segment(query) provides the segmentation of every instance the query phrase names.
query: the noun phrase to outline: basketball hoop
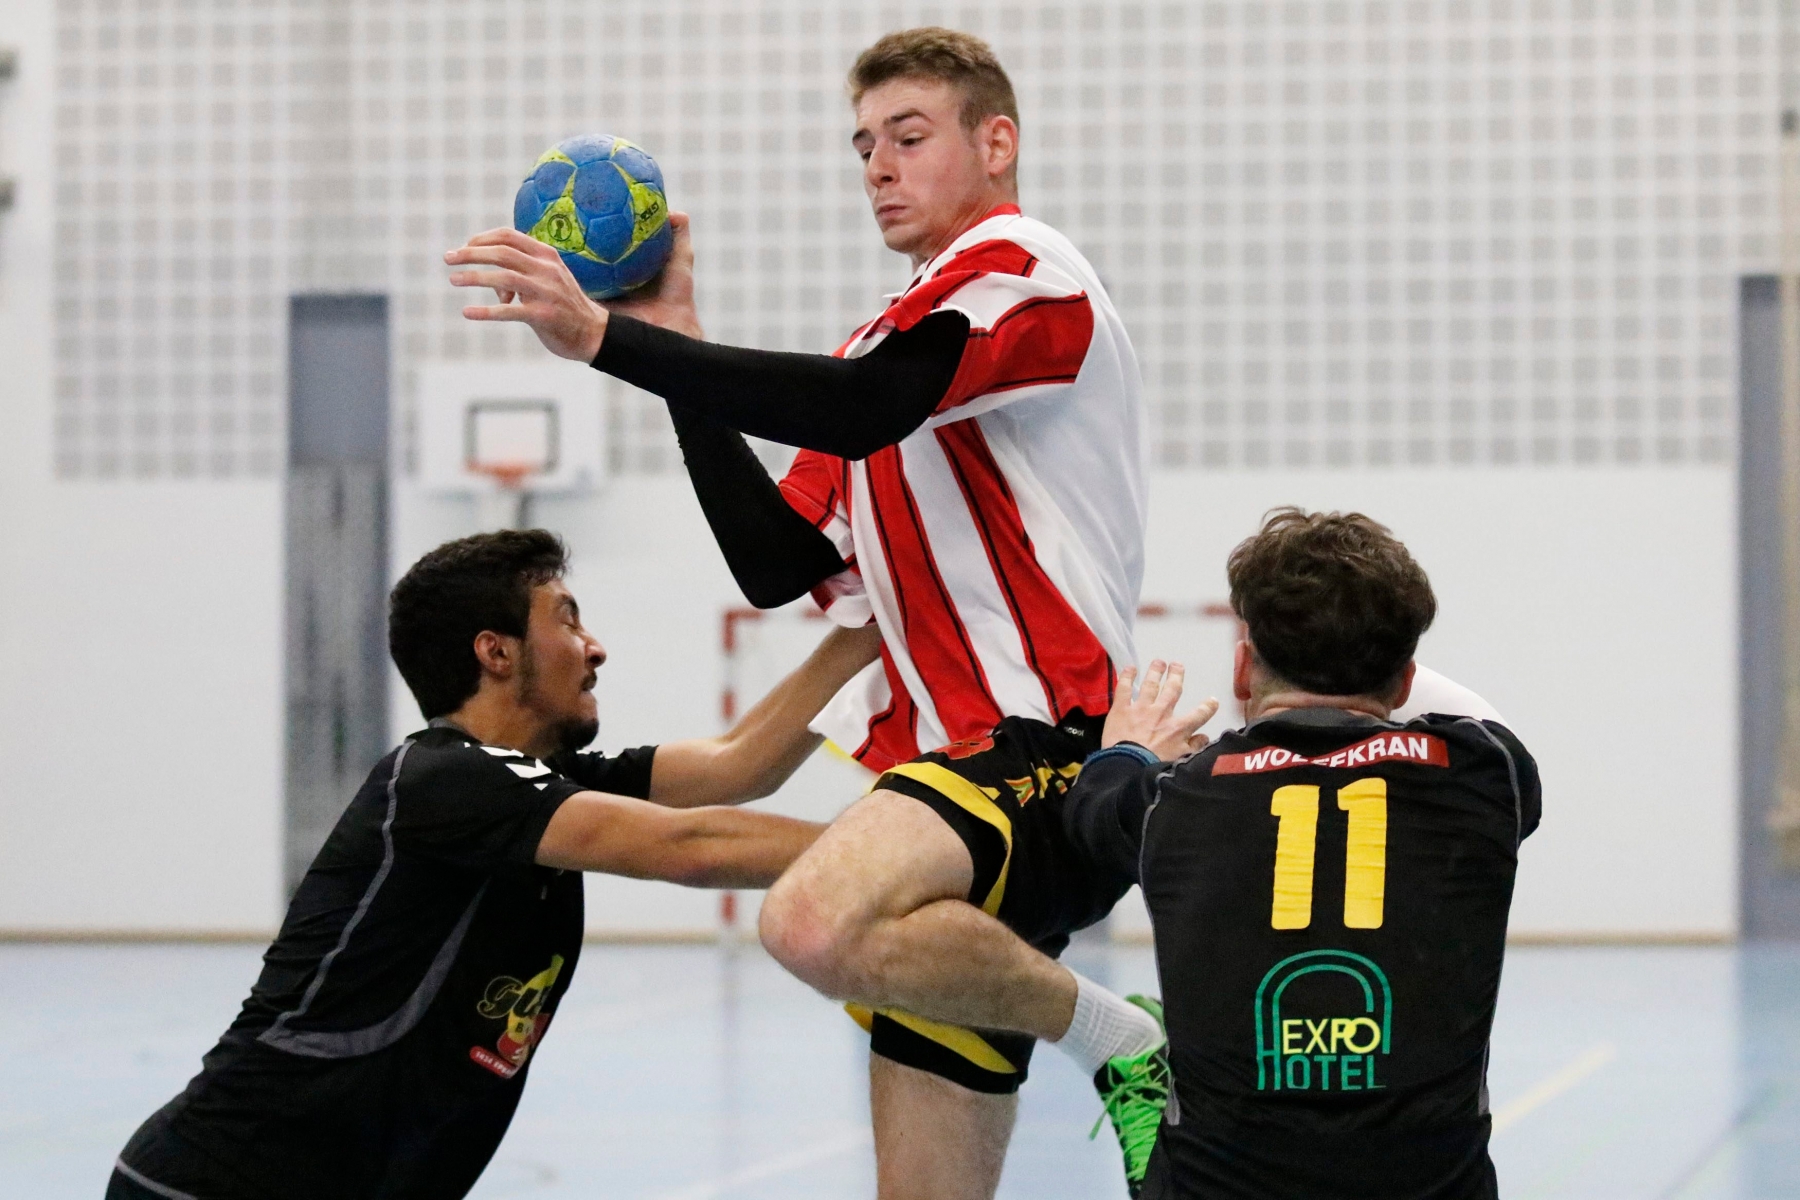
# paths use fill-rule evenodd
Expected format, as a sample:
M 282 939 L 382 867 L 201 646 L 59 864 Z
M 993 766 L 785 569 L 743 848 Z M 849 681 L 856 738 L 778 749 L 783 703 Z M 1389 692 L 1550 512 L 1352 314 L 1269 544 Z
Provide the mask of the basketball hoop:
M 472 462 L 468 464 L 470 470 L 493 479 L 499 487 L 506 491 L 515 492 L 522 490 L 526 478 L 540 470 L 538 465 L 520 461 L 506 461 L 508 462 L 485 463 Z

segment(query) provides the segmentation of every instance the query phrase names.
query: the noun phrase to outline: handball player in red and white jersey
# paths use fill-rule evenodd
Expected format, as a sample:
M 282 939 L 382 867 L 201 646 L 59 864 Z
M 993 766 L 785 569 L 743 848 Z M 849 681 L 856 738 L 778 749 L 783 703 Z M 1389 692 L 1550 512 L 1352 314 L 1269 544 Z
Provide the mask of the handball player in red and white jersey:
M 676 214 L 676 253 L 653 290 L 603 307 L 585 298 L 553 250 L 508 229 L 482 234 L 449 256 L 455 285 L 494 287 L 502 303 L 464 309 L 471 319 L 527 321 L 553 352 L 583 361 L 667 399 L 698 498 L 738 583 L 752 603 L 771 608 L 810 592 L 840 625 L 880 625 L 883 657 L 843 690 L 815 725 L 882 775 L 770 892 L 761 917 L 764 943 L 792 972 L 849 1006 L 872 1033 L 871 1088 L 881 1197 L 977 1198 L 994 1194 L 1035 1036 L 1054 1041 L 1101 1082 L 1117 1127 L 1167 1095 L 1156 1004 L 1114 996 L 1055 962 L 1072 932 L 1105 917 L 1121 890 L 1093 874 L 1063 827 L 1062 799 L 1100 736 L 1114 697 L 1131 695 L 1145 510 L 1140 373 L 1125 329 L 1093 268 L 1063 234 L 1021 213 L 1017 193 L 1018 115 L 1009 80 L 984 42 L 946 29 L 915 29 L 884 37 L 861 56 L 849 76 L 866 189 L 885 243 L 914 262 L 910 284 L 831 356 L 756 351 L 705 343 L 695 311 L 687 219 Z M 1157 750 L 1171 758 L 1197 745 L 1208 708 L 1165 720 Z M 741 433 L 801 448 L 779 486 L 766 475 Z M 1135 1186 L 1144 1156 L 1127 1142 L 1126 1175 Z M 1146 675 L 1178 695 L 1178 668 Z

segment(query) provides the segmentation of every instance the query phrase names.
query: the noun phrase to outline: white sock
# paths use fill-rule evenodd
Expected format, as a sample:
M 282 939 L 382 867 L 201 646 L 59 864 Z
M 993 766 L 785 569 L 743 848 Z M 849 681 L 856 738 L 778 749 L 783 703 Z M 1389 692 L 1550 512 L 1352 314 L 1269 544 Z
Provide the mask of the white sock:
M 1076 972 L 1070 971 L 1078 987 L 1074 1014 L 1068 1031 L 1054 1044 L 1091 1076 L 1114 1057 L 1139 1054 L 1159 1044 L 1164 1036 L 1156 1021 L 1148 1012 L 1103 988 Z

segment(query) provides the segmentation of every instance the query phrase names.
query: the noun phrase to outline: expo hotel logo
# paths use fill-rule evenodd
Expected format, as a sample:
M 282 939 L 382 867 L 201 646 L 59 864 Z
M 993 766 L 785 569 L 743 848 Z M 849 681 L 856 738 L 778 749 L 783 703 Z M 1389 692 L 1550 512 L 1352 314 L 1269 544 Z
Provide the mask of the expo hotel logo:
M 1392 996 L 1385 975 L 1373 961 L 1348 951 L 1320 950 L 1294 955 L 1281 961 L 1266 974 L 1256 993 L 1257 1090 L 1295 1090 L 1346 1091 L 1383 1090 L 1377 1074 L 1377 1060 L 1391 1051 Z M 1320 1018 L 1283 1018 L 1283 993 L 1297 980 L 1320 973 L 1344 974 L 1361 986 L 1364 1012 L 1359 1015 Z

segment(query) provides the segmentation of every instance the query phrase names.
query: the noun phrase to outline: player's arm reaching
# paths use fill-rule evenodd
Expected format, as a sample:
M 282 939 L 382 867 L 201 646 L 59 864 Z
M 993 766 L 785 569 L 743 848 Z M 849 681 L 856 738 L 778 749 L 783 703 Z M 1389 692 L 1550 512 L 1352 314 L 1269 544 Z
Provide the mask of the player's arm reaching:
M 840 686 L 878 655 L 879 632 L 870 628 L 830 632 L 804 663 L 761 700 L 724 736 L 661 744 L 653 755 L 648 801 L 588 790 L 567 798 L 552 816 L 539 844 L 535 860 L 541 865 L 671 882 L 692 887 L 767 887 L 819 836 L 824 826 L 778 815 L 719 807 L 767 795 L 780 786 L 821 741 L 806 726 Z M 575 755 L 557 763 L 579 784 L 590 765 L 599 782 L 609 760 L 599 755 Z
M 555 249 L 513 229 L 490 230 L 445 255 L 449 264 L 493 269 L 452 271 L 449 281 L 456 286 L 492 288 L 512 302 L 464 307 L 469 320 L 527 322 L 552 353 L 582 362 L 749 435 L 854 460 L 903 440 L 933 415 L 956 379 L 971 326 L 966 315 L 949 309 L 930 312 L 858 358 L 749 349 L 704 342 L 692 301 L 693 254 L 685 214 L 671 214 L 676 240 L 670 263 L 648 293 L 602 305 L 585 296 Z
M 649 769 L 648 800 L 661 807 L 680 808 L 738 804 L 773 794 L 799 767 L 823 740 L 807 727 L 840 688 L 879 655 L 880 632 L 872 627 L 832 630 L 803 662 L 721 736 L 663 743 L 654 748 Z M 599 792 L 625 790 L 614 773 L 621 768 L 621 759 L 601 754 L 582 753 L 560 755 L 552 764 L 571 781 Z
M 663 743 L 657 749 L 652 770 L 650 801 L 673 808 L 736 803 L 773 794 L 823 741 L 807 727 L 841 687 L 879 655 L 880 633 L 874 626 L 855 629 L 837 629 L 828 634 L 804 663 L 747 712 L 727 733 L 718 737 Z
M 760 888 L 769 887 L 824 829 L 824 825 L 772 814 L 721 807 L 674 809 L 649 801 L 584 790 L 566 799 L 552 816 L 539 843 L 534 861 L 543 866 L 666 881 L 693 887 Z
M 751 349 L 706 342 L 620 314 L 608 318 L 601 347 L 590 361 L 598 369 L 666 399 L 673 406 L 692 409 L 751 436 L 849 459 L 860 459 L 895 444 L 925 424 L 949 392 L 968 337 L 969 321 L 962 313 L 945 310 L 928 315 L 907 330 L 891 334 L 867 354 L 853 358 Z
M 1063 810 L 1063 820 L 1074 844 L 1085 852 L 1092 868 L 1122 883 L 1138 883 L 1138 862 L 1145 816 L 1154 800 L 1156 782 L 1162 765 L 1204 748 L 1210 739 L 1198 731 L 1216 714 L 1220 703 L 1211 697 L 1189 712 L 1175 713 L 1184 685 L 1184 667 L 1156 660 L 1146 668 L 1142 687 L 1134 693 L 1136 667 L 1121 669 L 1113 702 L 1103 729 L 1102 748 L 1087 759 Z
M 789 505 L 740 435 L 744 433 L 842 458 L 860 459 L 915 432 L 943 405 L 959 373 L 970 328 L 966 315 L 950 310 L 933 311 L 858 358 L 744 349 L 705 342 L 693 301 L 693 253 L 686 214 L 671 214 L 676 243 L 669 264 L 654 282 L 628 298 L 599 305 L 582 293 L 555 250 L 512 229 L 489 230 L 445 257 L 451 265 L 497 269 L 452 271 L 449 281 L 458 286 L 495 288 L 500 304 L 466 306 L 469 319 L 527 322 L 550 351 L 592 366 L 667 399 L 691 480 L 710 527 L 745 597 L 759 609 L 784 605 L 846 568 L 835 545 Z
M 715 419 L 677 404 L 669 407 L 685 465 L 696 496 L 729 569 L 749 604 L 764 609 L 779 607 L 803 595 L 823 581 L 844 571 L 847 566 L 835 543 L 789 503 L 742 436 Z

